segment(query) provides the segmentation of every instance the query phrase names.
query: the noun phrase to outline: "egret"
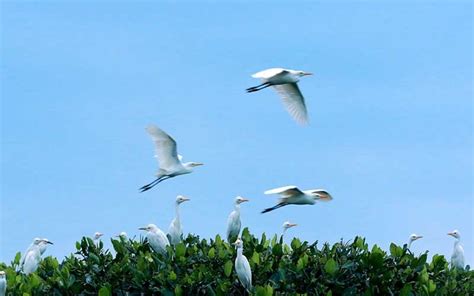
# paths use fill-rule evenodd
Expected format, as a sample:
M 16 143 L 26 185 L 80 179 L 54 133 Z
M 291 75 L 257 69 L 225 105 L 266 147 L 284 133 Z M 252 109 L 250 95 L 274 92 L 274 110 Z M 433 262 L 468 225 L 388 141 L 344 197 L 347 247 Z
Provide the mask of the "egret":
M 423 238 L 423 236 L 415 234 L 411 234 L 409 238 L 408 247 L 408 249 L 410 249 L 412 242 L 413 242 L 421 238 Z
M 288 221 L 287 221 L 283 223 L 283 228 L 282 237 L 283 237 L 287 230 L 290 228 L 297 226 L 297 224 L 291 223 Z
M 149 224 L 148 226 L 139 228 L 139 230 L 143 230 L 147 231 L 146 237 L 147 237 L 148 242 L 154 251 L 161 254 L 166 255 L 167 253 L 166 246 L 169 246 L 170 244 L 168 239 L 164 232 L 155 225 L 153 224 Z
M 294 186 L 285 186 L 278 188 L 272 189 L 264 192 L 264 194 L 278 194 L 282 197 L 279 200 L 278 204 L 273 207 L 265 209 L 261 212 L 264 213 L 269 212 L 278 208 L 292 204 L 297 205 L 312 205 L 316 203 L 316 201 L 328 201 L 332 200 L 332 196 L 324 189 L 301 190 Z
M 41 253 L 42 248 L 46 249 L 47 244 L 54 244 L 50 241 L 45 239 L 41 239 L 35 238 L 32 245 L 30 246 L 26 252 L 22 262 L 21 267 L 24 273 L 27 275 L 35 271 L 37 271 L 36 270 L 41 259 L 42 251 Z
M 248 88 L 246 92 L 253 92 L 258 91 L 270 86 L 273 86 L 281 97 L 287 110 L 296 121 L 301 124 L 306 124 L 308 121 L 307 111 L 304 98 L 297 84 L 300 78 L 312 74 L 304 71 L 300 71 L 280 68 L 273 68 L 261 71 L 252 75 L 252 77 L 257 78 L 262 80 L 262 84 Z
M 194 162 L 189 162 L 183 163 L 181 156 L 177 154 L 177 144 L 174 139 L 158 127 L 150 124 L 146 129 L 154 142 L 155 146 L 155 156 L 158 160 L 159 164 L 159 169 L 156 175 L 156 179 L 150 183 L 145 185 L 140 188 L 141 192 L 147 191 L 159 183 L 167 179 L 192 172 L 194 167 L 203 165 L 202 163 Z
M 127 233 L 123 231 L 121 232 L 117 235 L 114 237 L 117 237 L 122 240 L 126 240 L 128 237 Z
M 235 206 L 233 211 L 229 214 L 227 222 L 227 231 L 226 235 L 227 237 L 227 241 L 230 243 L 235 241 L 239 235 L 241 227 L 240 212 L 240 204 L 244 202 L 248 202 L 249 200 L 238 195 L 235 199 Z
M 5 271 L 0 271 L 0 296 L 5 296 L 6 294 L 7 283 L 6 280 L 6 275 Z
M 236 247 L 237 251 L 237 255 L 235 261 L 235 270 L 240 281 L 242 285 L 249 293 L 252 288 L 252 274 L 249 263 L 248 259 L 243 255 L 243 243 L 241 239 L 239 238 L 233 243 Z
M 179 205 L 184 202 L 191 200 L 185 196 L 179 195 L 176 197 L 175 208 L 176 215 L 175 217 L 170 224 L 169 228 L 168 233 L 170 239 L 170 243 L 174 245 L 178 244 L 182 239 L 182 234 L 183 236 L 182 230 L 179 213 Z
M 102 238 L 103 234 L 104 233 L 96 232 L 94 234 L 93 240 L 94 238 L 94 241 L 98 241 L 100 238 L 101 236 Z
M 459 232 L 458 230 L 455 230 L 447 234 L 452 236 L 456 239 L 454 245 L 453 253 L 451 257 L 451 265 L 457 268 L 464 269 L 464 251 L 462 246 L 460 242 L 461 237 Z

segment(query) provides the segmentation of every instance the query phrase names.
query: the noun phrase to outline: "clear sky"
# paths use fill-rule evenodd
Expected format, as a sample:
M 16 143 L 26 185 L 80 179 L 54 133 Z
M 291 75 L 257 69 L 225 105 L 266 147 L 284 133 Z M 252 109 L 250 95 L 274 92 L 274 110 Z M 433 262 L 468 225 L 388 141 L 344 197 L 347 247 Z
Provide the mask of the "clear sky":
M 426 237 L 414 244 L 414 251 L 451 255 L 454 240 L 445 233 L 457 228 L 461 232 L 468 264 L 474 264 L 473 189 L 473 5 L 468 2 L 299 2 L 186 2 L 182 4 L 145 2 L 2 2 L 1 81 L 2 85 L 1 126 L 1 226 L 0 261 L 10 262 L 16 251 L 24 251 L 35 236 L 46 237 L 55 243 L 45 254 L 61 257 L 75 250 L 74 241 L 100 230 L 108 238 L 122 231 L 139 236 L 138 228 L 151 222 L 166 230 L 174 214 L 174 197 L 181 193 L 193 199 L 181 207 L 184 231 L 207 237 L 225 233 L 226 220 L 237 194 L 252 200 L 242 206 L 242 224 L 256 234 L 280 232 L 285 219 L 300 224 L 288 233 L 309 241 L 332 242 L 361 235 L 386 249 L 392 241 L 403 245 L 413 231 Z M 259 83 L 249 75 L 269 67 L 284 67 L 316 73 L 299 82 L 309 107 L 310 125 L 303 128 L 290 119 L 273 89 L 247 94 L 244 89 Z M 174 136 L 185 160 L 206 163 L 192 174 L 171 179 L 143 194 L 137 189 L 152 180 L 157 168 L 151 141 L 144 128 L 152 122 Z M 264 190 L 294 183 L 303 189 L 326 188 L 335 197 L 331 203 L 288 207 L 263 215 L 259 211 L 274 204 L 276 197 L 263 195 Z

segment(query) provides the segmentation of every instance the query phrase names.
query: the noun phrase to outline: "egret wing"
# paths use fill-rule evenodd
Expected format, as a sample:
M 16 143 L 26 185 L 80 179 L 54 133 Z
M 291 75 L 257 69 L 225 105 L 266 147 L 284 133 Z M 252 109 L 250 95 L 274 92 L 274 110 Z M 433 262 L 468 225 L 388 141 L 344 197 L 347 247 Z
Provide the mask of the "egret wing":
M 170 136 L 162 130 L 156 126 L 151 125 L 146 128 L 146 130 L 150 135 L 155 145 L 155 155 L 159 162 L 160 168 L 166 169 L 181 164 L 178 158 L 176 141 Z
M 252 75 L 253 78 L 266 79 L 268 79 L 280 74 L 285 73 L 285 72 L 288 73 L 288 71 L 282 68 L 270 68 L 256 73 Z
M 273 189 L 265 191 L 264 194 L 279 194 L 283 197 L 286 198 L 291 196 L 303 194 L 303 192 L 295 186 L 293 185 L 289 185 L 291 186 L 286 186 Z
M 296 83 L 286 83 L 288 84 L 272 85 L 274 87 L 281 97 L 285 107 L 294 120 L 301 124 L 305 124 L 308 122 L 308 118 L 306 106 L 304 98 Z
M 229 242 L 229 243 L 233 243 L 232 239 L 237 238 L 240 232 L 241 226 L 240 216 L 236 211 L 232 211 L 229 215 L 227 223 L 228 224 L 227 229 L 226 235 Z

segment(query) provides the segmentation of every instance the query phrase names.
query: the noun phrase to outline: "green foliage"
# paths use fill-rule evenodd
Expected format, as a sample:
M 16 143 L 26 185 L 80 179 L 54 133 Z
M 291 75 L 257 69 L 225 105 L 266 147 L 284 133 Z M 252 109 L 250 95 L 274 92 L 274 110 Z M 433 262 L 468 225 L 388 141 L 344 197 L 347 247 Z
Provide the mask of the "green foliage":
M 21 253 L 17 254 L 11 264 L 0 263 L 0 270 L 6 270 L 8 289 L 7 295 L 97 295 L 101 296 L 116 295 L 160 295 L 248 295 L 237 279 L 234 268 L 235 248 L 217 236 L 209 241 L 190 234 L 182 243 L 168 249 L 168 254 L 162 255 L 154 252 L 145 240 L 136 241 L 120 239 L 112 241 L 113 251 L 105 250 L 102 243 L 97 244 L 87 237 L 76 243 L 76 251 L 61 262 L 50 256 L 42 260 L 37 271 L 27 276 L 19 272 Z M 406 248 L 392 244 L 388 253 L 376 246 L 370 248 L 363 238 L 356 237 L 352 243 L 339 242 L 333 245 L 303 242 L 295 238 L 288 246 L 277 236 L 267 239 L 264 233 L 260 239 L 252 235 L 246 228 L 241 235 L 244 243 L 244 254 L 249 260 L 253 274 L 253 295 L 406 295 L 474 295 L 474 271 L 451 269 L 444 256 L 434 255 L 431 262 L 427 262 L 427 252 L 417 257 Z

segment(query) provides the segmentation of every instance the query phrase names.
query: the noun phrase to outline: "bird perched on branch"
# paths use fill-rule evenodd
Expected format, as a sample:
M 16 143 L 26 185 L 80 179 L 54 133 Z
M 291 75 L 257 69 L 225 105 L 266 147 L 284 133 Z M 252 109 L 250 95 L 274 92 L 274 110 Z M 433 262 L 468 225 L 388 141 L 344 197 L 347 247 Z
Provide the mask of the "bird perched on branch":
M 244 288 L 250 293 L 250 292 L 252 288 L 252 274 L 249 262 L 247 258 L 243 255 L 243 242 L 242 242 L 239 237 L 234 243 L 237 249 L 237 255 L 235 261 L 235 270 L 239 279 L 239 280 Z
M 202 163 L 194 162 L 182 162 L 182 157 L 177 152 L 177 144 L 174 139 L 158 127 L 150 124 L 146 129 L 155 144 L 155 156 L 158 160 L 159 164 L 159 169 L 156 175 L 156 179 L 150 183 L 145 185 L 140 188 L 141 192 L 147 191 L 166 179 L 172 178 L 180 175 L 192 173 L 194 167 L 203 165 Z
M 411 234 L 409 238 L 408 247 L 408 249 L 410 249 L 412 242 L 413 242 L 421 238 L 423 238 L 423 236 L 415 234 Z
M 178 195 L 176 199 L 175 206 L 176 215 L 175 217 L 170 224 L 168 232 L 170 242 L 172 245 L 176 245 L 177 243 L 181 242 L 183 233 L 180 219 L 179 210 L 179 205 L 184 202 L 189 201 L 190 199 L 184 196 L 180 195 Z
M 461 238 L 460 232 L 458 230 L 454 230 L 454 231 L 448 233 L 448 234 L 456 239 L 454 244 L 453 253 L 451 257 L 451 265 L 457 268 L 464 269 L 464 252 L 463 247 L 460 242 Z
M 146 235 L 148 242 L 153 250 L 158 253 L 165 255 L 167 254 L 166 246 L 169 246 L 170 244 L 168 239 L 164 232 L 155 225 L 154 224 L 150 224 L 145 227 L 140 227 L 139 230 L 144 230 L 148 233 Z
M 261 71 L 252 75 L 252 77 L 263 80 L 261 84 L 247 89 L 247 92 L 255 92 L 270 86 L 273 86 L 281 97 L 287 110 L 294 120 L 301 124 L 306 124 L 308 120 L 307 110 L 304 98 L 297 84 L 300 78 L 308 75 L 312 75 L 312 73 L 302 71 L 279 68 L 273 68 Z
M 227 228 L 226 236 L 229 243 L 234 242 L 238 237 L 240 233 L 241 226 L 240 213 L 240 204 L 244 202 L 248 202 L 249 200 L 238 195 L 235 199 L 235 205 L 234 210 L 230 213 L 228 217 Z

